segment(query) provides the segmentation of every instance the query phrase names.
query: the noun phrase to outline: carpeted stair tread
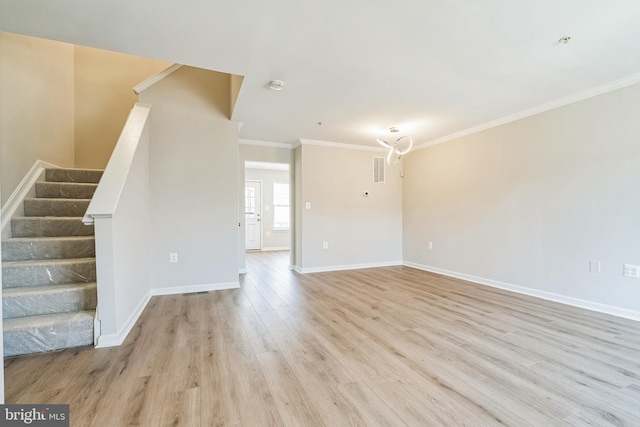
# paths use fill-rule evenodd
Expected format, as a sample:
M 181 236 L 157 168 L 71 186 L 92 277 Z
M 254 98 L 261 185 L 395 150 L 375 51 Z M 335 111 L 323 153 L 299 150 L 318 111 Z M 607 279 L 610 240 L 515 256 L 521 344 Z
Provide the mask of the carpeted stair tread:
M 3 262 L 2 269 L 3 273 L 2 282 L 3 288 L 26 286 L 32 286 L 75 283 L 86 282 L 94 282 L 96 279 L 96 267 L 95 258 L 78 258 L 74 259 L 40 260 L 14 261 Z
M 103 173 L 103 170 L 93 169 L 84 169 L 62 168 L 54 168 L 50 169 L 46 169 L 45 175 L 48 182 L 68 182 L 91 183 L 99 183 Z
M 80 258 L 95 257 L 95 236 L 59 236 L 57 237 L 22 237 L 9 239 L 2 242 L 2 261 L 39 260 Z
M 3 290 L 3 318 L 11 318 L 89 310 L 95 309 L 97 292 L 96 283 L 79 283 L 59 285 L 31 286 L 25 287 L 7 288 Z
M 89 199 L 93 197 L 98 184 L 92 183 L 78 183 L 56 182 L 38 182 L 35 184 L 36 196 L 38 198 L 56 198 L 79 199 Z
M 72 216 L 46 217 L 32 216 L 30 217 L 15 217 L 11 220 L 12 234 L 13 237 L 45 237 L 68 236 L 86 236 L 94 234 L 94 225 L 86 225 L 82 223 L 82 216 Z
M 33 196 L 23 199 L 23 216 L 11 218 L 11 238 L 2 241 L 2 282 L 4 329 L 4 347 L 5 357 L 94 344 L 94 321 L 97 302 L 96 267 L 94 227 L 82 224 L 82 220 L 104 171 L 93 169 L 54 168 L 45 170 L 45 180 L 34 183 Z
M 39 217 L 56 216 L 54 217 L 63 216 L 65 217 L 70 216 L 83 217 L 90 203 L 91 199 L 72 199 L 50 198 L 24 198 L 24 212 L 25 216 L 35 216 Z
M 89 345 L 93 344 L 93 326 L 95 311 L 80 311 L 69 313 L 62 313 L 6 319 L 3 321 L 4 337 L 4 357 L 24 354 L 42 352 L 65 348 Z

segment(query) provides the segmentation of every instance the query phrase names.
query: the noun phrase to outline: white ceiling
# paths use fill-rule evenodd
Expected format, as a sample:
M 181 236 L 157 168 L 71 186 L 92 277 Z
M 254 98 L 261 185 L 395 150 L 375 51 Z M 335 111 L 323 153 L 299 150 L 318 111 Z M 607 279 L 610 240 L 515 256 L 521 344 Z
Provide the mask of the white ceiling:
M 301 138 L 372 145 L 382 130 L 395 125 L 413 136 L 416 143 L 426 143 L 621 79 L 630 76 L 626 82 L 640 82 L 640 0 L 328 0 L 318 1 L 272 0 L 268 2 L 256 0 L 170 1 L 154 0 L 20 0 L 0 0 L 0 29 L 237 74 L 245 76 L 233 119 L 243 123 L 240 138 L 291 143 Z M 286 86 L 280 93 L 266 89 L 269 80 L 282 79 Z M 557 41 L 568 34 L 573 40 L 565 45 Z

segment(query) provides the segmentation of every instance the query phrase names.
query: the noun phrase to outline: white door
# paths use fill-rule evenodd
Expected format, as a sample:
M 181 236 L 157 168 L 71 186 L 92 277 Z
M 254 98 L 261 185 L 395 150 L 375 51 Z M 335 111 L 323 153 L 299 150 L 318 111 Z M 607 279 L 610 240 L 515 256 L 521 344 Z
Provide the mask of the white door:
M 245 227 L 246 231 L 245 235 L 246 245 L 246 250 L 261 250 L 261 244 L 261 181 L 245 181 Z

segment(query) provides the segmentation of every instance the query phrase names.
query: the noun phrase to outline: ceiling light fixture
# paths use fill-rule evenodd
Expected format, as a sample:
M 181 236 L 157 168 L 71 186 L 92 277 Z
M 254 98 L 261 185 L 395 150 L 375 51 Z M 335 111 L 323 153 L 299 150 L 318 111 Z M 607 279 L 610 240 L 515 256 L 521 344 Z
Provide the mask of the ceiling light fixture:
M 572 37 L 570 36 L 564 36 L 559 39 L 559 43 L 563 44 L 567 44 L 571 41 Z
M 280 80 L 273 80 L 269 82 L 269 89 L 276 91 L 278 91 L 282 90 L 284 86 L 284 82 Z
M 413 145 L 413 141 L 411 137 L 407 135 L 403 135 L 405 136 L 401 136 L 391 143 L 388 142 L 378 137 L 377 141 L 380 145 L 390 150 L 389 151 L 386 157 L 386 162 L 390 165 L 398 163 L 402 156 L 406 154 L 411 150 Z M 395 127 L 391 127 L 388 132 L 394 133 L 398 133 L 399 129 Z

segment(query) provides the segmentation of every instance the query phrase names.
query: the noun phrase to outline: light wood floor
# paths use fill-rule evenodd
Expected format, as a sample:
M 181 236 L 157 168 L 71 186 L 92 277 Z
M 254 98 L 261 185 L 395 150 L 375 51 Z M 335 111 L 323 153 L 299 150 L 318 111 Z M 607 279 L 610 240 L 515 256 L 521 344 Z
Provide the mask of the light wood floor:
M 522 426 L 640 426 L 640 324 L 403 267 L 301 275 L 287 271 L 288 253 L 249 253 L 248 271 L 239 290 L 153 298 L 123 346 L 109 349 L 82 349 L 5 360 L 6 403 L 70 403 L 72 426 L 179 425 L 286 426 L 486 426 L 499 425 Z

